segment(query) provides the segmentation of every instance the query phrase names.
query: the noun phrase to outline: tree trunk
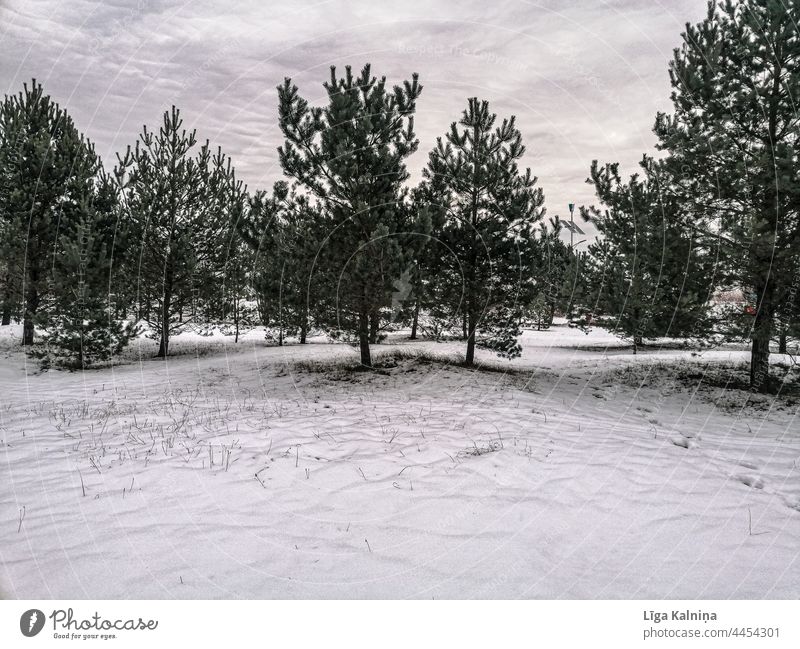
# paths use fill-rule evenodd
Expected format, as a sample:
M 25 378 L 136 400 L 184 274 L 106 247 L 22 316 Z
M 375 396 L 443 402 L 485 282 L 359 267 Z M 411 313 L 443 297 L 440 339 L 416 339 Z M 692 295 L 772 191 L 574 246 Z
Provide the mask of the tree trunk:
M 10 286 L 11 280 L 10 272 L 5 276 L 5 288 L 3 296 L 2 319 L 0 326 L 10 326 L 12 310 L 12 291 Z
M 144 303 L 143 310 L 140 314 L 139 319 L 144 319 L 145 321 L 149 322 L 151 318 L 152 308 L 152 303 L 149 294 Z
M 766 392 L 769 388 L 769 370 L 770 342 L 772 326 L 772 313 L 763 297 L 756 314 L 751 340 L 750 387 L 753 391 Z
M 780 211 L 781 203 L 778 197 L 776 188 L 768 182 L 764 189 L 764 199 L 760 217 L 754 225 L 757 234 L 751 241 L 749 250 L 753 271 L 754 287 L 757 298 L 756 309 L 751 338 L 750 389 L 759 392 L 768 392 L 770 388 L 769 366 L 770 344 L 775 312 L 775 280 L 773 276 L 774 238 L 767 237 L 766 233 L 776 232 L 781 215 Z M 780 70 L 776 68 L 772 81 L 772 92 L 767 101 L 767 120 L 769 142 L 774 144 L 769 150 L 774 153 L 778 129 L 778 104 L 776 99 L 781 89 L 781 77 Z M 773 156 L 769 165 L 771 169 L 777 162 Z
M 462 339 L 467 339 L 468 337 L 467 312 L 465 311 L 462 316 Z
M 307 329 L 308 327 L 307 322 L 307 318 L 303 317 L 301 324 L 300 331 L 300 344 L 307 344 Z
M 161 331 L 159 349 L 157 356 L 159 358 L 167 358 L 169 351 L 170 317 L 170 312 L 172 292 L 172 287 L 171 278 L 165 278 L 164 292 L 162 304 L 161 321 Z
M 466 337 L 467 339 L 467 346 L 465 358 L 465 365 L 469 367 L 474 365 L 475 339 L 475 325 L 474 318 L 470 315 L 468 319 L 468 329 Z
M 410 339 L 415 341 L 417 338 L 417 333 L 419 316 L 420 304 L 418 298 L 415 302 Z
M 33 345 L 34 339 L 34 318 L 37 312 L 39 304 L 39 295 L 37 290 L 35 281 L 31 281 L 26 293 L 22 346 L 28 346 Z
M 787 354 L 788 347 L 787 344 L 787 333 L 785 327 L 780 330 L 779 336 L 779 348 L 778 353 L 783 354 Z
M 162 321 L 159 349 L 157 355 L 158 358 L 167 358 L 169 351 L 169 321 L 167 320 Z
M 369 340 L 369 319 L 366 313 L 359 314 L 359 341 L 361 361 L 361 365 L 365 367 L 372 367 Z
M 234 341 L 237 345 L 239 337 L 239 330 L 240 312 L 239 305 L 238 292 L 234 298 L 232 307 L 233 309 L 233 314 L 235 330 L 235 337 Z M 223 313 L 223 320 L 224 318 L 224 311 Z
M 638 348 L 642 346 L 642 333 L 643 327 L 641 315 L 641 310 L 639 306 L 641 302 L 640 284 L 642 279 L 642 272 L 641 265 L 635 264 L 633 272 L 632 291 L 632 299 L 634 306 L 632 312 L 633 320 L 632 325 L 633 337 L 633 351 L 634 355 L 638 353 Z
M 378 340 L 379 316 L 376 314 L 371 314 L 369 318 L 369 344 L 377 344 Z

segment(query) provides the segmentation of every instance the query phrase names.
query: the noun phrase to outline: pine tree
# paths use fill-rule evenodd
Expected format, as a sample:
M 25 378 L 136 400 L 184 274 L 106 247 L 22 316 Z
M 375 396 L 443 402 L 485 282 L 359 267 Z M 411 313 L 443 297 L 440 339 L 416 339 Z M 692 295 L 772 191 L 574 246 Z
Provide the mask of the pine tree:
M 115 296 L 110 289 L 116 283 L 114 275 L 118 258 L 115 254 L 126 249 L 117 224 L 118 208 L 116 192 L 111 180 L 101 173 L 96 191 L 82 203 L 79 220 L 60 237 L 61 252 L 54 261 L 53 289 L 48 310 L 51 314 L 45 328 L 43 349 L 36 352 L 46 366 L 55 365 L 72 369 L 85 369 L 97 363 L 107 361 L 121 352 L 138 333 L 134 324 L 118 319 Z
M 13 226 L 11 214 L 6 212 L 4 207 L 0 214 L 0 325 L 5 326 L 9 325 L 13 317 L 18 316 L 19 290 L 19 276 L 18 269 L 22 267 L 14 257 L 16 250 L 15 231 Z M 5 123 L 6 119 L 0 119 L 0 196 L 7 196 L 11 189 L 10 183 L 13 176 L 11 172 L 11 157 L 12 153 L 10 139 L 14 132 L 8 132 L 9 128 Z
M 248 197 L 245 185 L 236 179 L 231 160 L 222 154 L 221 149 L 217 149 L 206 175 L 207 193 L 213 202 L 212 222 L 197 233 L 197 240 L 217 243 L 200 256 L 194 273 L 192 303 L 189 307 L 190 311 L 183 319 L 190 318 L 195 326 L 201 330 L 219 328 L 222 333 L 232 335 L 237 343 L 241 330 L 252 327 L 252 309 L 247 308 L 246 302 L 249 268 L 252 264 L 250 251 L 241 237 L 240 224 L 244 218 Z
M 423 182 L 409 191 L 404 189 L 402 198 L 397 204 L 401 220 L 401 238 L 406 260 L 404 272 L 397 282 L 389 309 L 389 325 L 393 327 L 411 326 L 410 339 L 416 339 L 420 326 L 420 316 L 422 312 L 433 308 L 432 283 L 441 254 L 447 254 L 440 245 L 434 227 L 440 228 L 444 211 L 436 206 L 428 184 Z M 433 222 L 439 217 L 438 223 Z
M 442 274 L 443 293 L 454 312 L 463 311 L 467 341 L 465 365 L 473 365 L 476 342 L 509 357 L 519 354 L 517 339 L 524 304 L 529 302 L 529 281 L 532 275 L 530 249 L 534 240 L 534 226 L 543 216 L 543 195 L 529 169 L 522 173 L 517 164 L 526 151 L 513 116 L 495 127 L 496 115 L 489 111 L 488 103 L 471 97 L 459 123 L 452 124 L 444 139 L 439 138 L 423 174 L 446 209 L 446 220 L 440 236 L 451 251 L 449 272 Z
M 538 330 L 549 328 L 552 324 L 557 311 L 568 313 L 575 292 L 570 271 L 577 263 L 576 255 L 562 237 L 562 226 L 557 218 L 550 220 L 550 227 L 543 223 L 538 230 L 535 245 L 532 246 L 534 287 L 533 300 L 530 306 L 530 314 Z
M 281 227 L 279 215 L 289 188 L 282 180 L 274 185 L 272 196 L 261 190 L 250 197 L 245 218 L 239 224 L 239 234 L 252 252 L 252 264 L 250 274 L 250 283 L 254 291 L 261 323 L 266 329 L 269 338 L 271 329 L 278 328 L 278 344 L 282 346 L 284 335 L 284 312 L 282 303 L 283 293 L 283 275 L 285 271 L 285 262 L 280 256 L 279 247 L 281 239 L 279 232 Z
M 790 352 L 789 339 L 800 339 L 800 250 L 792 263 L 791 279 L 789 283 L 789 288 L 777 310 L 776 316 L 778 345 L 778 353 L 785 354 Z
M 207 142 L 192 156 L 197 144 L 195 131 L 186 132 L 179 110 L 174 107 L 165 112 L 159 132 L 154 134 L 145 126 L 134 148 L 119 157 L 115 177 L 122 196 L 123 210 L 130 223 L 132 239 L 138 243 L 136 271 L 140 301 L 150 305 L 142 314 L 151 328 L 151 335 L 159 341 L 158 357 L 168 357 L 171 337 L 201 319 L 201 311 L 205 306 L 207 314 L 218 293 L 214 281 L 219 275 L 219 260 L 234 203 L 242 190 L 228 158 L 219 151 L 213 155 Z
M 699 248 L 695 237 L 686 231 L 682 222 L 682 205 L 673 191 L 664 166 L 645 156 L 641 163 L 644 175 L 633 174 L 627 184 L 620 178 L 618 163 L 601 165 L 594 160 L 588 182 L 594 185 L 597 196 L 604 208 L 581 207 L 582 216 L 593 223 L 603 237 L 589 246 L 588 275 L 593 281 L 595 322 L 632 340 L 634 354 L 646 338 L 692 336 L 704 335 L 709 328 L 708 304 L 713 288 L 715 256 Z
M 53 278 L 47 274 L 55 259 L 60 253 L 60 236 L 80 221 L 87 199 L 90 195 L 101 164 L 92 145 L 78 131 L 69 115 L 43 91 L 42 86 L 34 81 L 16 96 L 6 96 L 0 107 L 0 212 L 3 220 L 3 251 L 5 255 L 4 303 L 13 309 L 15 294 L 20 293 L 22 303 L 23 333 L 22 345 L 33 345 L 35 325 L 47 325 L 47 314 L 39 306 L 52 296 Z
M 21 288 L 24 265 L 20 260 L 21 252 L 19 242 L 19 227 L 15 220 L 12 210 L 14 203 L 12 199 L 18 166 L 15 148 L 21 125 L 19 121 L 15 104 L 6 97 L 0 108 L 0 289 L 1 311 L 0 322 L 3 326 L 10 325 L 12 317 L 19 317 L 19 306 L 22 297 Z
M 248 198 L 244 192 L 239 192 L 237 187 L 231 187 L 230 191 L 237 192 L 230 202 L 228 213 L 228 226 L 224 238 L 224 253 L 221 265 L 222 273 L 221 290 L 221 300 L 223 332 L 234 336 L 234 342 L 238 343 L 240 333 L 256 325 L 255 313 L 250 301 L 250 277 L 254 262 L 254 254 L 240 233 L 245 215 Z
M 293 331 L 298 337 L 300 344 L 305 344 L 311 326 L 318 321 L 324 321 L 325 311 L 330 311 L 334 303 L 328 296 L 324 296 L 320 289 L 325 286 L 314 279 L 320 275 L 315 270 L 315 265 L 319 263 L 319 255 L 325 244 L 323 237 L 327 231 L 320 227 L 321 206 L 310 203 L 307 197 L 300 195 L 292 195 L 286 202 L 286 209 L 282 212 L 280 254 L 286 262 L 286 270 L 284 277 L 286 298 L 284 303 L 290 316 L 289 321 Z
M 451 312 L 451 306 L 447 301 L 443 291 L 446 284 L 445 277 L 453 265 L 450 251 L 443 239 L 446 222 L 445 189 L 441 187 L 434 188 L 431 183 L 424 180 L 411 191 L 409 210 L 415 215 L 418 226 L 412 225 L 410 229 L 414 230 L 414 250 L 410 257 L 410 263 L 407 273 L 409 289 L 406 295 L 401 316 L 406 318 L 411 328 L 410 338 L 415 340 L 420 332 L 437 340 L 454 329 L 458 314 Z
M 691 226 L 710 239 L 721 240 L 732 283 L 755 294 L 755 311 L 750 329 L 751 348 L 750 383 L 753 390 L 769 390 L 769 348 L 777 309 L 791 289 L 792 259 L 800 244 L 800 222 L 798 215 L 800 188 L 798 133 L 800 117 L 796 107 L 800 91 L 800 8 L 797 3 L 768 0 L 725 1 L 718 5 L 710 1 L 706 18 L 695 26 L 687 24 L 682 46 L 676 50 L 670 69 L 674 114 L 659 114 L 654 127 L 662 149 L 668 151 L 692 218 Z
M 240 229 L 241 235 L 252 251 L 252 284 L 256 294 L 261 322 L 267 329 L 278 329 L 277 344 L 282 345 L 286 336 L 297 335 L 301 344 L 305 343 L 315 313 L 325 311 L 317 300 L 322 294 L 311 280 L 319 253 L 319 235 L 325 231 L 318 218 L 318 211 L 305 196 L 292 192 L 284 181 L 280 181 L 274 185 L 272 196 L 261 191 L 251 198 L 248 213 Z
M 19 279 L 18 269 L 22 266 L 16 259 L 17 249 L 13 235 L 14 231 L 11 220 L 7 215 L 0 215 L 0 326 L 6 326 L 11 324 L 12 318 L 18 317 L 20 296 Z M 0 168 L 2 168 L 2 162 L 0 162 Z
M 333 280 L 334 309 L 319 312 L 319 324 L 332 332 L 339 330 L 358 339 L 362 366 L 371 367 L 370 339 L 395 288 L 394 283 L 404 272 L 407 262 L 398 234 L 401 230 L 402 210 L 398 208 L 402 186 L 408 176 L 404 160 L 417 149 L 418 143 L 413 130 L 413 116 L 421 90 L 416 73 L 401 86 L 387 87 L 386 79 L 373 77 L 367 64 L 356 78 L 348 65 L 344 77 L 337 77 L 335 68 L 331 67 L 331 79 L 324 86 L 327 92 L 327 104 L 323 107 L 310 107 L 289 78 L 278 88 L 280 126 L 287 141 L 278 151 L 284 173 L 321 202 L 320 221 L 327 224 L 324 247 L 309 283 Z
M 395 205 L 396 211 L 396 232 L 394 236 L 403 255 L 399 264 L 400 276 L 395 279 L 391 293 L 386 293 L 386 300 L 369 319 L 369 344 L 379 343 L 391 331 L 396 331 L 401 328 L 411 326 L 413 340 L 419 325 L 419 312 L 422 305 L 420 299 L 424 281 L 423 274 L 423 265 L 426 257 L 433 257 L 432 252 L 425 250 L 431 242 L 431 223 L 429 209 L 424 203 L 420 203 L 416 194 L 419 188 L 412 190 L 404 188 L 400 193 Z

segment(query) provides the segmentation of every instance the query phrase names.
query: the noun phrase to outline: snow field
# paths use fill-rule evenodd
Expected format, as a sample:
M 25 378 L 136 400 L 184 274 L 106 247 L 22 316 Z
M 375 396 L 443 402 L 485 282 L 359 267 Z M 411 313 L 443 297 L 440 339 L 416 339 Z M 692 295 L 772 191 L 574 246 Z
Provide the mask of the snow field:
M 163 363 L 143 356 L 115 367 L 84 373 L 38 372 L 5 337 L 0 368 L 0 444 L 4 487 L 0 496 L 0 590 L 8 598 L 790 598 L 800 597 L 800 435 L 796 404 L 777 400 L 754 405 L 721 390 L 694 390 L 677 381 L 664 368 L 738 362 L 745 352 L 724 348 L 695 357 L 683 350 L 650 351 L 635 356 L 604 331 L 585 334 L 560 326 L 546 332 L 525 332 L 523 356 L 508 364 L 483 353 L 481 360 L 512 372 L 472 370 L 428 360 L 460 352 L 460 343 L 410 343 L 398 337 L 375 349 L 386 360 L 378 373 L 352 372 L 344 367 L 356 352 L 343 345 L 264 347 L 256 331 L 235 347 L 227 338 L 207 353 L 192 354 L 209 341 L 177 338 L 187 351 Z

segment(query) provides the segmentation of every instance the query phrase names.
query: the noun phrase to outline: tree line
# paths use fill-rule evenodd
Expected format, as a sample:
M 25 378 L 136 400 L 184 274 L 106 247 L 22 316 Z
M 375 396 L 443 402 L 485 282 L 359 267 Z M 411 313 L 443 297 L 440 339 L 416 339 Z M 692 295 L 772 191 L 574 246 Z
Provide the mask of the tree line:
M 799 10 L 792 4 L 745 0 L 710 3 L 705 20 L 687 27 L 669 68 L 673 112 L 656 116 L 654 130 L 660 157 L 643 156 L 639 172 L 624 177 L 617 163 L 591 162 L 588 181 L 594 188 L 598 204 L 580 207 L 580 214 L 601 234 L 582 251 L 565 243 L 564 222 L 546 218 L 543 193 L 531 169 L 520 167 L 526 151 L 514 116 L 498 117 L 486 101 L 474 97 L 429 152 L 420 183 L 410 186 L 407 161 L 420 148 L 413 121 L 423 89 L 416 74 L 391 87 L 366 64 L 360 71 L 331 69 L 323 105 L 311 106 L 290 78 L 278 87 L 278 122 L 285 142 L 277 151 L 285 178 L 267 191 L 251 191 L 238 179 L 230 157 L 185 128 L 178 108 L 166 111 L 156 130 L 146 127 L 108 170 L 67 113 L 34 81 L 0 103 L 0 298 L 3 324 L 23 322 L 22 344 L 45 363 L 80 368 L 113 358 L 141 331 L 157 340 L 159 357 L 169 356 L 172 337 L 189 328 L 217 327 L 234 336 L 260 323 L 281 343 L 290 335 L 303 343 L 313 330 L 358 346 L 363 367 L 372 366 L 371 348 L 392 328 L 410 327 L 412 336 L 463 338 L 466 366 L 475 363 L 475 347 L 486 347 L 505 357 L 517 356 L 522 326 L 548 327 L 558 313 L 580 326 L 604 326 L 631 340 L 636 351 L 648 338 L 671 337 L 747 339 L 751 342 L 751 387 L 770 390 L 769 355 L 773 338 L 785 352 L 787 339 L 798 335 L 800 240 L 798 157 Z M 724 288 L 743 291 L 745 305 L 722 306 L 715 298 Z

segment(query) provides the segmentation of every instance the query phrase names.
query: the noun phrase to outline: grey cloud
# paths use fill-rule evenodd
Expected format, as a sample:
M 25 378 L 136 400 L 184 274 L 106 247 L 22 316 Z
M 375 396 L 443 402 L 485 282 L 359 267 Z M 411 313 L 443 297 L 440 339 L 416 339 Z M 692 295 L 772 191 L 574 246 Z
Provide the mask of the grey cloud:
M 281 177 L 275 148 L 282 142 L 277 126 L 276 85 L 290 75 L 311 100 L 322 100 L 329 65 L 373 63 L 373 70 L 396 83 L 418 71 L 424 87 L 416 122 L 422 147 L 409 166 L 417 178 L 434 141 L 462 111 L 468 96 L 481 95 L 500 115 L 516 114 L 527 145 L 528 159 L 545 192 L 549 214 L 566 214 L 566 202 L 589 203 L 594 197 L 585 182 L 590 160 L 619 161 L 632 173 L 643 152 L 653 152 L 652 121 L 657 110 L 669 109 L 667 65 L 685 22 L 701 19 L 706 7 L 697 0 L 676 0 L 659 4 L 642 0 L 569 0 L 444 2 L 440 0 L 414 0 L 402 4 L 346 0 L 285 2 L 178 0 L 32 1 L 14 0 L 0 5 L 0 88 L 14 93 L 32 76 L 44 82 L 47 91 L 68 108 L 78 124 L 96 143 L 108 165 L 116 153 L 135 141 L 143 123 L 154 125 L 173 102 L 182 108 L 187 126 L 197 128 L 199 137 L 220 145 L 233 157 L 240 175 L 253 188 L 265 188 Z

